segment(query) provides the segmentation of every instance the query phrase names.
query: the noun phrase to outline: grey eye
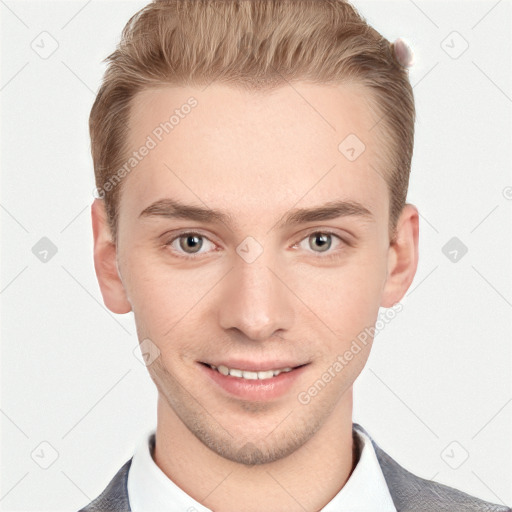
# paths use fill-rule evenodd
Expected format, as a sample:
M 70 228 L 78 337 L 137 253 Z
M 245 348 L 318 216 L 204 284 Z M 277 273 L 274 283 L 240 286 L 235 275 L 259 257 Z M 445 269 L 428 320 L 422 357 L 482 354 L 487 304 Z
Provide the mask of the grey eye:
M 199 251 L 203 244 L 202 237 L 197 235 L 189 234 L 187 235 L 183 235 L 179 237 L 179 243 L 180 247 L 184 252 L 193 254 Z
M 325 233 L 318 232 L 310 235 L 309 237 L 310 247 L 315 250 L 315 246 L 320 250 L 317 252 L 324 252 L 330 249 L 332 242 L 332 235 Z

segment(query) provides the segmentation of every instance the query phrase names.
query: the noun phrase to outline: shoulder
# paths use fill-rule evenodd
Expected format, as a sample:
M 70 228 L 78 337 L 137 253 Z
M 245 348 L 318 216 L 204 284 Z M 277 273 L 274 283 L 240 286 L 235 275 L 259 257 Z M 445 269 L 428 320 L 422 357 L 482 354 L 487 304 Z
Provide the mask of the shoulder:
M 470 495 L 464 492 L 440 483 L 425 479 L 415 475 L 404 468 L 382 449 L 360 425 L 354 423 L 354 427 L 362 431 L 370 438 L 383 474 L 396 507 L 398 511 L 422 512 L 426 510 L 433 512 L 455 511 L 460 512 L 512 512 L 511 507 L 490 503 Z
M 128 499 L 127 482 L 128 472 L 132 461 L 131 457 L 118 471 L 101 494 L 86 506 L 77 512 L 103 512 L 107 511 L 124 512 L 130 512 L 131 510 Z

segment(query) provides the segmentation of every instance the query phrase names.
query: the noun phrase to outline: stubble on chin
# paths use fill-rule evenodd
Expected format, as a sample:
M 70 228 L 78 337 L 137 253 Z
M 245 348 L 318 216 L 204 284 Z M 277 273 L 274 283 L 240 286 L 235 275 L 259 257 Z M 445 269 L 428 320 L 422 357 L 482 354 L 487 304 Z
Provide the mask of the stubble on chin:
M 249 433 L 240 435 L 228 424 L 222 424 L 210 413 L 200 397 L 193 396 L 183 384 L 163 365 L 162 358 L 158 357 L 149 368 L 150 375 L 166 405 L 190 432 L 206 447 L 221 457 L 246 466 L 269 464 L 289 456 L 311 439 L 320 428 L 329 414 L 328 405 L 324 404 L 323 410 L 314 412 L 300 405 L 283 412 L 283 418 L 269 428 L 267 433 L 256 435 Z M 247 414 L 261 415 L 276 407 L 276 404 L 236 400 L 237 404 Z

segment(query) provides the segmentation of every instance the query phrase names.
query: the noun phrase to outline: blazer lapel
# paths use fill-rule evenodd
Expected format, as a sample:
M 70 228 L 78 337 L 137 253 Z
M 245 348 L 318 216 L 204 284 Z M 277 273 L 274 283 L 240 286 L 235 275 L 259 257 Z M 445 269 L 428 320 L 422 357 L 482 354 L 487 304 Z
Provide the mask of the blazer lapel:
M 131 457 L 119 470 L 102 493 L 94 500 L 78 512 L 104 512 L 108 511 L 119 512 L 131 512 L 128 496 L 127 486 L 128 472 L 132 461 Z
M 511 512 L 510 508 L 506 506 L 496 505 L 479 499 L 454 488 L 429 480 L 421 478 L 408 471 L 400 465 L 382 449 L 377 444 L 360 424 L 354 423 L 357 428 L 364 432 L 370 438 L 394 503 L 398 512 L 454 512 Z

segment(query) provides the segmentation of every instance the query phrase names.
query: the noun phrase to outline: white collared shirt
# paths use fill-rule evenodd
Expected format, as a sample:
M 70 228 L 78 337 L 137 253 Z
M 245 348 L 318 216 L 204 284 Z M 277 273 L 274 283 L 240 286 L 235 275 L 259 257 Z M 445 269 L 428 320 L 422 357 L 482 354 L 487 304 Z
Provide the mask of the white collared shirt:
M 163 473 L 153 460 L 150 450 L 150 438 L 155 432 L 154 427 L 143 435 L 134 454 L 128 475 L 127 487 L 130 505 L 132 512 L 212 512 L 205 507 L 192 498 Z M 323 508 L 320 512 L 374 512 L 378 510 L 382 512 L 397 512 L 393 502 L 370 439 L 364 432 L 354 428 L 356 434 L 362 442 L 362 448 L 359 461 L 344 486 L 334 498 Z

